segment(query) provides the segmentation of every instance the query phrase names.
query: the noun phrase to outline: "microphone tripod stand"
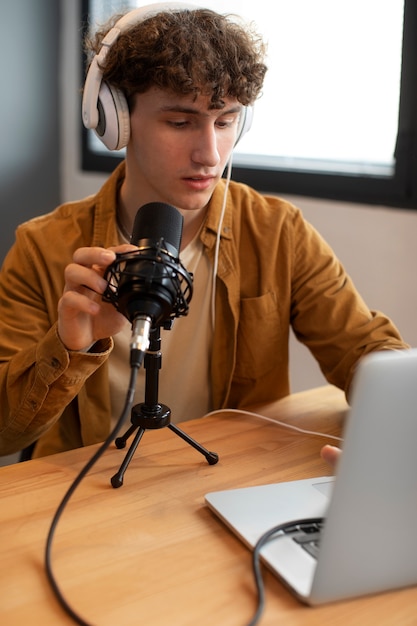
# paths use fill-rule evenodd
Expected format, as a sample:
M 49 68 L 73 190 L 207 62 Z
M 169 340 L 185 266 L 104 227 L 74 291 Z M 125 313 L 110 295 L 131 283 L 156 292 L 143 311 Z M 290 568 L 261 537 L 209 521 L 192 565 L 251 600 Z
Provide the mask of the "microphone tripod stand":
M 219 458 L 217 454 L 209 451 L 175 425 L 170 423 L 171 411 L 168 406 L 158 403 L 159 371 L 161 367 L 160 336 L 160 328 L 158 327 L 150 330 L 150 344 L 144 358 L 144 366 L 146 370 L 145 381 L 145 401 L 134 406 L 131 411 L 131 425 L 123 435 L 115 439 L 116 448 L 125 449 L 128 438 L 137 430 L 133 440 L 118 471 L 111 479 L 111 485 L 115 488 L 122 487 L 124 474 L 146 430 L 155 430 L 166 426 L 203 455 L 211 466 L 216 464 Z

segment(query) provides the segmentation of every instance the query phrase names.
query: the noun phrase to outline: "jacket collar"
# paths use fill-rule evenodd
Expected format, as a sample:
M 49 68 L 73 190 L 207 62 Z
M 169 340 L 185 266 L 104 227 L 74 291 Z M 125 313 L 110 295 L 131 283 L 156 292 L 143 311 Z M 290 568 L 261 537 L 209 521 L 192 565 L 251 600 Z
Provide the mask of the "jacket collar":
M 226 181 L 221 179 L 215 189 L 209 204 L 205 226 L 202 232 L 202 240 L 209 249 L 214 246 L 218 230 L 221 213 L 224 200 L 224 196 L 226 189 Z M 222 238 L 230 240 L 232 233 L 232 212 L 230 209 L 230 200 L 227 196 L 226 203 L 226 207 L 222 225 L 221 234 Z M 204 234 L 208 236 L 204 241 Z M 207 234 L 210 232 L 211 236 Z
M 125 163 L 123 160 L 117 167 L 111 175 L 106 181 L 95 197 L 95 213 L 93 237 L 92 245 L 106 247 L 117 245 L 119 240 L 117 229 L 117 210 L 119 191 L 125 177 Z

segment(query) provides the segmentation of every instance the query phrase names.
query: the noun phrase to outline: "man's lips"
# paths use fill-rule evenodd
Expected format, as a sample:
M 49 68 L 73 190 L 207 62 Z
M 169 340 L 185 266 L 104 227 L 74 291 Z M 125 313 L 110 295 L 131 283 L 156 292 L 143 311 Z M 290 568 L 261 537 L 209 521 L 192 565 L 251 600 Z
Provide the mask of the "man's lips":
M 197 190 L 204 190 L 209 188 L 216 180 L 216 176 L 194 176 L 192 177 L 184 177 L 182 180 L 191 188 Z

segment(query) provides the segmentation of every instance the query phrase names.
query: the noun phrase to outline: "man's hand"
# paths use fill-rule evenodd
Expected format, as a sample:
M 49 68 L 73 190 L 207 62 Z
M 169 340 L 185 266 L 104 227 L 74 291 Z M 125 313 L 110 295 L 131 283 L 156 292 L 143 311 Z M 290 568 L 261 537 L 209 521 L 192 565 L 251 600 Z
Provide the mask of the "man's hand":
M 115 309 L 113 305 L 102 300 L 102 296 L 107 286 L 107 282 L 103 277 L 107 268 L 116 258 L 116 252 L 126 252 L 136 248 L 132 245 L 125 244 L 116 248 L 107 249 L 96 247 L 85 247 L 77 249 L 73 256 L 73 262 L 68 265 L 65 270 L 65 285 L 63 294 L 58 303 L 58 332 L 61 339 L 68 350 L 80 350 L 87 349 L 97 341 L 116 334 L 120 331 L 127 322 L 126 318 Z
M 337 463 L 342 453 L 341 449 L 331 445 L 325 445 L 321 450 L 321 458 L 327 462 L 333 469 L 336 469 Z

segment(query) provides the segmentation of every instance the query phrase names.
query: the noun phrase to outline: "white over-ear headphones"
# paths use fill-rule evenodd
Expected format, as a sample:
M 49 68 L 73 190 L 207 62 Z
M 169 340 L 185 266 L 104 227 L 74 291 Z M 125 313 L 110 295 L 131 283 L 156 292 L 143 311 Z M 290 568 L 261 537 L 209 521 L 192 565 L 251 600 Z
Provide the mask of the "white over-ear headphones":
M 88 71 L 83 91 L 82 110 L 82 117 L 85 128 L 93 129 L 98 137 L 109 150 L 119 150 L 127 145 L 130 135 L 130 125 L 129 110 L 126 98 L 122 91 L 103 81 L 100 66 L 103 62 L 111 46 L 117 39 L 122 32 L 153 15 L 163 11 L 194 10 L 201 7 L 183 3 L 168 2 L 148 5 L 132 10 L 119 20 L 103 39 L 100 51 L 93 59 Z M 236 144 L 251 127 L 253 112 L 252 107 L 243 107 L 236 142 Z

